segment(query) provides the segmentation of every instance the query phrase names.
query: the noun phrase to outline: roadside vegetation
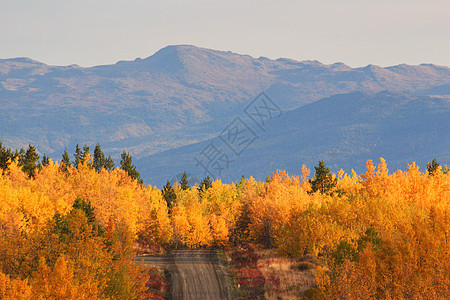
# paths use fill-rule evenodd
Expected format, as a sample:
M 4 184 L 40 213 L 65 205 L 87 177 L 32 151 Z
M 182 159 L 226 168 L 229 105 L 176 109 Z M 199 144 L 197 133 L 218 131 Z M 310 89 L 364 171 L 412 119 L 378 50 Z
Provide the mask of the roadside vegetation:
M 129 154 L 124 151 L 119 168 L 102 153 L 100 145 L 92 157 L 87 146 L 77 150 L 72 161 L 66 151 L 58 163 L 47 158 L 40 160 L 31 145 L 27 151 L 13 151 L 0 146 L 0 299 L 162 299 L 168 290 L 161 270 L 143 267 L 132 260 L 137 253 L 162 253 L 173 248 L 218 248 L 223 250 L 235 283 L 238 297 L 333 299 L 339 298 L 358 299 L 419 298 L 445 299 L 449 297 L 450 269 L 449 235 L 450 231 L 450 174 L 434 160 L 423 173 L 413 162 L 407 170 L 390 173 L 383 158 L 377 166 L 368 160 L 365 174 L 332 174 L 322 161 L 313 174 L 303 165 L 301 177 L 291 176 L 282 170 L 271 174 L 264 183 L 250 177 L 231 184 L 205 178 L 200 185 L 190 185 L 185 178 L 175 185 L 168 183 L 161 189 L 143 184 Z

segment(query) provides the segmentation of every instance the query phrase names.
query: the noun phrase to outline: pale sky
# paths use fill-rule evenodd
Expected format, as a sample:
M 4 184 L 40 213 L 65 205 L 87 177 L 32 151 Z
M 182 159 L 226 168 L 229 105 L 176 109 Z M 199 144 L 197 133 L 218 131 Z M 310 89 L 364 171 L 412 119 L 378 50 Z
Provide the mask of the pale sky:
M 269 1 L 224 0 L 220 1 L 206 0 L 177 1 L 173 0 L 158 1 L 150 0 L 0 0 L 0 58 L 27 57 L 52 65 L 64 65 L 77 64 L 83 66 L 112 64 L 120 60 L 133 60 L 138 57 L 145 58 L 167 45 L 187 44 L 250 55 L 254 57 L 264 56 L 274 59 L 282 57 L 300 60 L 318 60 L 324 63 L 343 62 L 353 67 L 364 66 L 370 64 L 385 66 L 403 63 L 412 64 L 429 63 L 450 66 L 450 0 L 334 0 L 292 1 L 287 0 Z

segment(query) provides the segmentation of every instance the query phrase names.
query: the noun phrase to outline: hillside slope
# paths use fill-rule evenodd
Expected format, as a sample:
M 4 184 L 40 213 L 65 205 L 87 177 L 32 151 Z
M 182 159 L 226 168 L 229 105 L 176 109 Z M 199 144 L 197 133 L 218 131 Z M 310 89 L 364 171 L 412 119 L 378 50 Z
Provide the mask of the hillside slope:
M 321 159 L 335 172 L 342 168 L 348 172 L 353 168 L 359 173 L 365 171 L 365 161 L 371 158 L 376 164 L 381 156 L 386 159 L 390 170 L 405 169 L 408 163 L 415 161 L 423 169 L 435 156 L 440 163 L 448 163 L 450 158 L 450 120 L 450 101 L 444 98 L 412 95 L 403 93 L 383 91 L 375 94 L 370 94 L 358 92 L 332 96 L 283 114 L 267 123 L 263 131 L 244 115 L 239 116 L 258 137 L 238 156 L 219 138 L 171 150 L 140 159 L 138 164 L 146 183 L 160 185 L 185 169 L 198 179 L 205 176 L 205 169 L 196 161 L 201 161 L 206 165 L 205 153 L 211 157 L 211 143 L 227 155 L 228 159 L 221 159 L 222 171 L 211 161 L 209 173 L 229 182 L 239 180 L 242 175 L 256 177 L 263 180 L 266 175 L 278 169 L 283 169 L 292 174 L 300 174 L 302 163 L 312 169 Z
M 218 134 L 244 107 L 247 103 L 262 91 L 267 93 L 283 111 L 294 109 L 328 96 L 356 91 L 375 92 L 386 90 L 431 94 L 445 94 L 450 80 L 450 68 L 431 65 L 408 66 L 402 65 L 384 68 L 370 65 L 362 68 L 352 68 L 341 63 L 326 65 L 316 61 L 295 61 L 287 59 L 272 60 L 201 48 L 193 46 L 182 45 L 165 47 L 148 58 L 131 61 L 122 61 L 112 65 L 83 68 L 75 65 L 67 66 L 51 66 L 26 58 L 4 59 L 0 61 L 0 141 L 12 148 L 25 147 L 30 143 L 37 146 L 37 150 L 59 160 L 65 146 L 72 152 L 76 144 L 87 144 L 101 143 L 103 150 L 117 159 L 122 149 L 127 149 L 137 158 L 169 149 L 205 140 Z

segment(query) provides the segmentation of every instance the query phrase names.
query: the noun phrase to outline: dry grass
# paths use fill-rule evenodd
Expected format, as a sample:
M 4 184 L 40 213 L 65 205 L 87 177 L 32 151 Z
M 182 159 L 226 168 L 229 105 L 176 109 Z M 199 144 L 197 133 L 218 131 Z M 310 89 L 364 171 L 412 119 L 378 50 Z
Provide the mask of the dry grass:
M 263 298 L 268 299 L 299 299 L 304 295 L 305 291 L 315 286 L 315 272 L 320 263 L 314 256 L 305 256 L 300 259 L 295 259 L 284 257 L 273 250 L 265 250 L 249 247 L 245 249 L 233 250 L 229 253 L 231 270 L 235 277 L 238 294 L 237 298 L 246 299 L 248 298 L 257 299 Z
M 307 290 L 315 285 L 315 278 L 314 276 L 315 270 L 319 264 L 315 257 L 307 257 L 301 261 L 289 258 L 283 257 L 273 250 L 258 250 L 257 252 L 260 257 L 258 261 L 258 267 L 259 269 L 266 279 L 265 290 L 265 299 L 299 299 L 303 294 Z

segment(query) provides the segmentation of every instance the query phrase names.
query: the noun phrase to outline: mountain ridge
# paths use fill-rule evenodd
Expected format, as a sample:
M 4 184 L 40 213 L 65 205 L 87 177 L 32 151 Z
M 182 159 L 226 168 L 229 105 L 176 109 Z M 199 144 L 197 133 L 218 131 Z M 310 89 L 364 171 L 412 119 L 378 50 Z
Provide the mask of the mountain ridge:
M 292 110 L 326 97 L 358 91 L 376 93 L 385 90 L 428 95 L 435 93 L 443 97 L 449 97 L 450 71 L 449 67 L 426 64 L 411 66 L 402 64 L 385 68 L 371 65 L 354 69 L 340 62 L 328 65 L 312 60 L 299 61 L 283 58 L 274 60 L 263 57 L 256 58 L 227 51 L 220 51 L 186 45 L 173 45 L 164 48 L 149 57 L 107 65 L 91 67 L 70 66 L 51 66 L 26 58 L 0 59 L 0 66 L 0 141 L 12 148 L 28 147 L 28 142 L 35 145 L 41 154 L 45 153 L 52 158 L 59 159 L 66 146 L 70 152 L 78 144 L 88 144 L 92 146 L 99 142 L 106 153 L 110 154 L 117 160 L 124 148 L 137 158 L 209 139 L 215 136 L 263 90 L 284 111 Z
M 160 186 L 168 179 L 175 177 L 185 170 L 194 178 L 202 178 L 207 175 L 196 160 L 211 142 L 236 161 L 220 177 L 225 183 L 238 180 L 242 175 L 255 177 L 260 180 L 264 180 L 265 176 L 279 169 L 283 169 L 294 175 L 300 175 L 302 163 L 311 169 L 322 159 L 334 173 L 342 169 L 349 173 L 353 169 L 359 173 L 364 173 L 366 160 L 372 159 L 376 165 L 380 157 L 385 158 L 391 171 L 399 169 L 405 170 L 407 165 L 414 161 L 422 168 L 435 157 L 444 165 L 450 160 L 450 135 L 448 131 L 450 123 L 447 117 L 450 113 L 450 101 L 446 99 L 387 91 L 383 91 L 375 94 L 356 92 L 331 96 L 293 110 L 285 112 L 280 118 L 271 120 L 264 132 L 258 132 L 258 138 L 238 157 L 229 151 L 225 145 L 217 138 L 169 150 L 139 159 L 137 163 L 143 171 L 144 181 Z

